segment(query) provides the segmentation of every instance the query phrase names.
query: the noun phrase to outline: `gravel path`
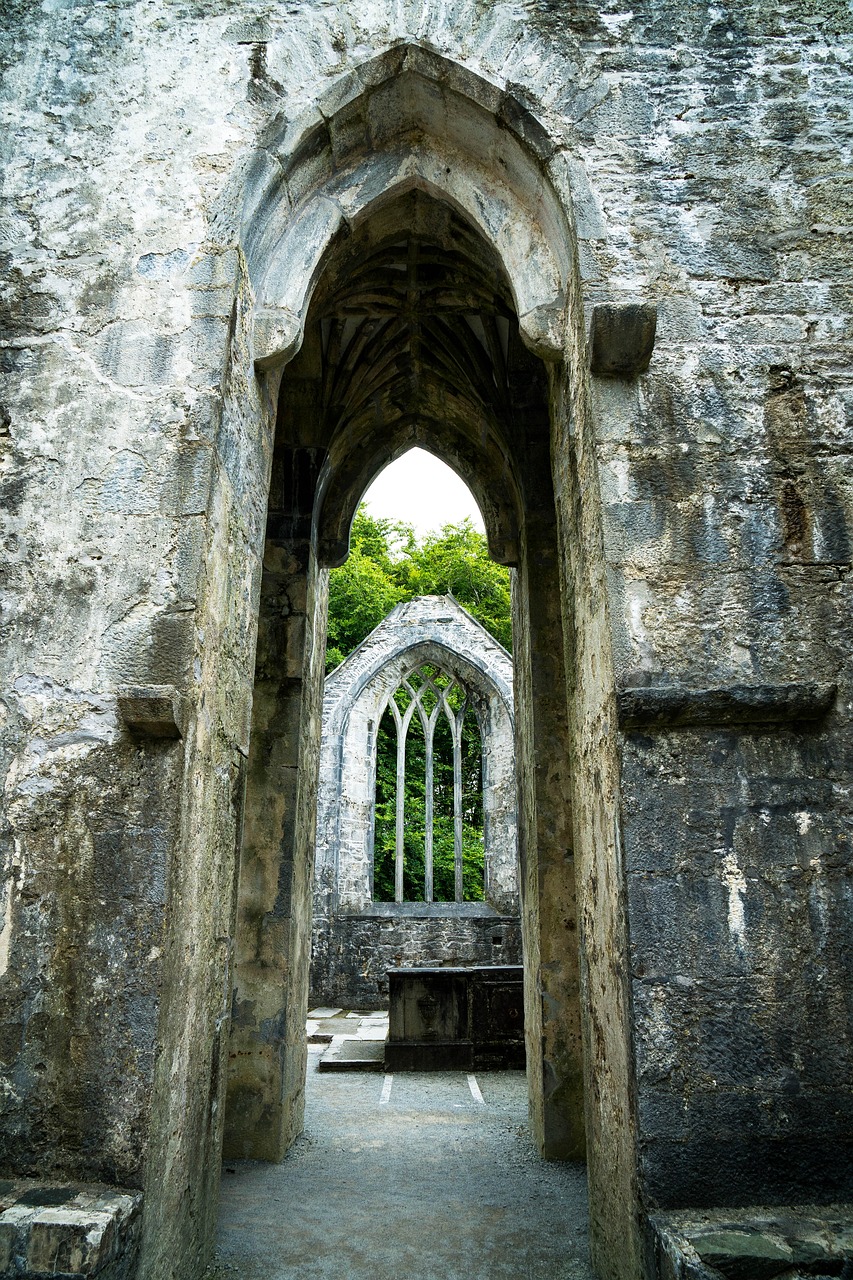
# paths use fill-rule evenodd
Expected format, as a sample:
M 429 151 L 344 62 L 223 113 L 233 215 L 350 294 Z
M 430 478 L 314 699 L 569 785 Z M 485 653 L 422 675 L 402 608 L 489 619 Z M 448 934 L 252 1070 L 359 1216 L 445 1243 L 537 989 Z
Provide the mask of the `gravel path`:
M 223 1172 L 218 1252 L 210 1280 L 402 1280 L 594 1280 L 588 1257 L 585 1170 L 580 1166 L 543 1162 L 536 1153 L 526 1126 L 526 1083 L 522 1072 L 401 1074 L 322 1074 L 315 1071 L 320 1049 L 311 1047 L 307 1084 L 306 1130 L 281 1165 L 230 1161 Z

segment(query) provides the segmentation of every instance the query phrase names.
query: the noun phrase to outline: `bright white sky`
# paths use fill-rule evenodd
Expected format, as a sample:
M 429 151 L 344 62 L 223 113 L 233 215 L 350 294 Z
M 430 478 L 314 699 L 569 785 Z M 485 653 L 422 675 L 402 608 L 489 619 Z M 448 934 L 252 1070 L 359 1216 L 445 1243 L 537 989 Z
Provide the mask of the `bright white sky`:
M 418 448 L 413 448 L 382 471 L 364 495 L 363 501 L 369 505 L 370 513 L 375 516 L 405 521 L 413 525 L 419 537 L 448 523 L 457 523 L 468 516 L 477 529 L 484 531 L 482 516 L 470 490 L 454 471 L 429 452 Z

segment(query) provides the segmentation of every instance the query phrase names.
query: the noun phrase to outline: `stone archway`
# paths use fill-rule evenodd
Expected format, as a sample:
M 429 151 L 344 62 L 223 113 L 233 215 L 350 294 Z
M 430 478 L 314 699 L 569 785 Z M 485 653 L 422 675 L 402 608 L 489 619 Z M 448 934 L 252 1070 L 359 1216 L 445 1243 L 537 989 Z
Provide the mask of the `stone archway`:
M 541 124 L 509 95 L 423 49 L 395 48 L 334 91 L 323 115 L 266 140 L 247 199 L 246 262 L 256 301 L 250 331 L 255 364 L 276 412 L 242 856 L 226 1152 L 277 1159 L 301 1129 L 314 817 L 318 760 L 327 569 L 345 558 L 348 526 L 361 493 L 378 470 L 415 443 L 430 448 L 468 480 L 483 506 L 492 554 L 514 568 L 514 614 L 525 986 L 531 1121 L 543 1154 L 578 1158 L 584 1153 L 583 1059 L 572 799 L 582 798 L 580 833 L 595 916 L 586 914 L 586 1034 L 594 1052 L 593 1101 L 587 1108 L 594 1228 L 600 1222 L 604 1239 L 622 1222 L 619 1270 L 634 1266 L 634 1180 L 628 1081 L 622 884 L 614 865 L 616 746 L 609 734 L 609 638 L 601 594 L 598 513 L 584 498 L 596 461 L 584 444 L 573 449 L 581 474 L 565 470 L 564 442 L 587 422 L 581 311 L 576 307 L 571 225 L 557 157 Z M 555 482 L 572 529 L 558 527 Z M 588 745 L 572 747 L 570 709 Z
M 514 565 L 515 628 L 520 638 L 517 756 L 521 781 L 520 829 L 532 1110 L 539 1145 L 549 1156 L 582 1155 L 584 1149 L 576 940 L 571 935 L 544 972 L 539 957 L 542 906 L 563 920 L 574 918 L 571 810 L 569 798 L 568 735 L 555 513 L 550 471 L 550 430 L 546 368 L 523 344 L 502 266 L 483 237 L 445 203 L 419 190 L 408 190 L 330 244 L 305 325 L 305 339 L 281 379 L 267 544 L 310 581 L 312 556 L 333 564 L 342 557 L 339 536 L 372 474 L 406 444 L 423 443 L 474 481 L 483 496 L 492 546 Z M 246 1010 L 248 1036 L 238 1029 L 232 1096 L 242 1136 L 230 1150 L 274 1155 L 277 1118 L 281 1142 L 300 1122 L 298 1101 L 286 1126 L 287 1105 L 271 1115 L 267 1083 L 259 1090 L 249 1041 L 256 1039 L 265 1077 L 270 1063 L 269 1021 L 281 1015 L 287 1001 L 270 994 L 264 943 L 238 967 L 237 1025 Z M 288 740 L 277 726 L 291 723 L 295 685 L 261 649 L 260 661 L 271 674 L 269 730 L 256 720 L 265 700 L 258 689 L 247 802 L 247 839 L 254 867 L 271 878 L 279 844 L 268 831 L 255 837 L 256 814 L 265 825 L 288 784 L 302 785 L 305 809 L 296 821 L 308 821 L 307 767 L 315 771 L 319 689 L 311 689 L 311 751 L 302 739 L 295 772 L 282 775 L 259 761 L 273 758 Z M 290 571 L 283 582 L 267 575 L 262 593 L 261 637 L 295 591 Z M 312 828 L 286 836 L 295 861 L 310 865 Z M 290 890 L 290 937 L 302 936 L 294 913 L 307 908 Z M 297 1100 L 301 1083 L 282 1066 L 281 1087 Z M 534 761 L 538 752 L 552 760 L 546 785 Z M 284 946 L 281 962 L 293 977 L 293 959 Z M 281 921 L 280 908 L 272 903 L 266 917 Z M 245 936 L 258 935 L 253 914 Z M 260 1148 L 247 1138 L 257 1128 Z M 274 623 L 269 639 L 280 643 Z M 301 993 L 293 1008 L 305 1009 Z M 296 1037 L 295 1023 L 283 1043 Z

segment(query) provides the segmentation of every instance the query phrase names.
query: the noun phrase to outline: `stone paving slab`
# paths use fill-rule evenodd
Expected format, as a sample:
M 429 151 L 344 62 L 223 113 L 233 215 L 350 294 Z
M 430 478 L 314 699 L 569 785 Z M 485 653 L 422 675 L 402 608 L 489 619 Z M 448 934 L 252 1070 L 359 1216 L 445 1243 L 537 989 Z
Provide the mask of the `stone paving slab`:
M 384 1070 L 385 1039 L 368 1039 L 361 1037 L 335 1036 L 320 1058 L 317 1069 L 324 1072 L 335 1071 L 351 1071 L 358 1070 L 375 1072 Z
M 331 1044 L 336 1037 L 358 1038 L 369 1041 L 384 1040 L 388 1037 L 388 1011 L 358 1011 L 332 1010 L 327 1017 L 319 1014 L 326 1014 L 329 1010 L 321 1009 L 310 1012 L 306 1025 L 306 1033 L 309 1044 Z

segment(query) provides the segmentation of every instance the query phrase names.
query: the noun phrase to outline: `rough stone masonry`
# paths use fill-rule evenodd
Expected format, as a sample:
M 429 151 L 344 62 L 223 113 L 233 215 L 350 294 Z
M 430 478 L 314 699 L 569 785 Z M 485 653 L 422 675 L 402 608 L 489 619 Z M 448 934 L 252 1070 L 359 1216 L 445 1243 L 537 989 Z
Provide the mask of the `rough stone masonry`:
M 233 1017 L 242 1094 L 239 1148 L 276 1160 L 301 1127 L 327 568 L 345 557 L 351 513 L 372 475 L 415 442 L 435 450 L 467 480 L 482 506 L 493 555 L 513 567 L 518 832 L 531 1125 L 543 1153 L 588 1159 L 593 1257 L 605 1280 L 651 1274 L 642 1232 L 660 1212 L 819 1204 L 853 1197 L 850 830 L 851 805 L 851 13 L 839 0 L 525 0 L 5 0 L 1 10 L 2 286 L 0 681 L 3 888 L 0 975 L 1 1161 L 7 1178 L 112 1189 L 134 1199 L 137 1280 L 197 1280 L 211 1249 Z M 232 1002 L 235 968 L 253 1000 Z

